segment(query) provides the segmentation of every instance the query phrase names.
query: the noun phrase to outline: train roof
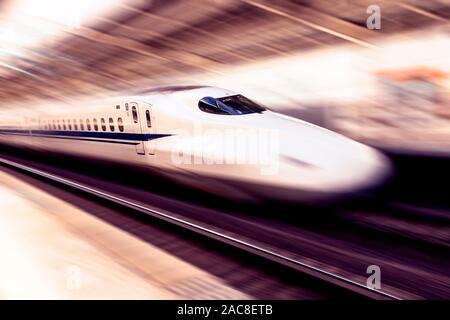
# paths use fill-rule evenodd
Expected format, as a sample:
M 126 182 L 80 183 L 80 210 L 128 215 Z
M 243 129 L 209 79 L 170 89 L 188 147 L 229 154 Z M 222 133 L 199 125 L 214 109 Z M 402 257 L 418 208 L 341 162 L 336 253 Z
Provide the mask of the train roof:
M 151 88 L 146 89 L 137 91 L 137 94 L 142 95 L 153 93 L 172 93 L 176 92 L 193 90 L 197 89 L 206 88 L 210 88 L 210 86 L 202 85 L 180 85 L 176 86 L 167 86 Z

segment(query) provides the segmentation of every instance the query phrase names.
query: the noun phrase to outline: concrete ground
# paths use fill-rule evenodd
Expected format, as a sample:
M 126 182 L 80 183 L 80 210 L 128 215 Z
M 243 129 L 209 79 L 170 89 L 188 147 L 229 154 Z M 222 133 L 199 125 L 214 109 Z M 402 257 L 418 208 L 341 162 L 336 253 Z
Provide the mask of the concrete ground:
M 0 271 L 0 299 L 171 299 L 190 298 L 183 294 L 184 288 L 187 284 L 203 284 L 197 288 L 203 298 L 219 298 L 216 296 L 208 296 L 209 288 L 215 288 L 214 292 L 221 292 L 227 299 L 245 299 L 249 297 L 229 287 L 218 278 L 159 249 L 79 209 L 4 172 L 0 172 L 0 252 L 1 256 Z

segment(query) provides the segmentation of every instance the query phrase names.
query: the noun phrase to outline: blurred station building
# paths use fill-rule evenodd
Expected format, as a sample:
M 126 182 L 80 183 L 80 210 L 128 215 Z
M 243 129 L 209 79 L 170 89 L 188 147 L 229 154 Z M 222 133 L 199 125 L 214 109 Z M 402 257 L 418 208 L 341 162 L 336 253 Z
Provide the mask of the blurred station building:
M 31 106 L 41 100 L 59 101 L 89 95 L 110 95 L 155 86 L 186 84 L 216 85 L 238 91 L 274 109 L 337 131 L 363 142 L 384 148 L 409 152 L 450 154 L 450 0 L 417 1 L 413 0 L 378 1 L 364 0 L 327 1 L 317 0 L 197 0 L 193 1 L 171 0 L 100 0 L 96 1 L 10 0 L 0 2 L 0 99 L 3 110 L 17 102 L 27 102 Z M 371 29 L 366 25 L 372 14 L 373 5 L 377 5 L 380 20 L 379 28 Z

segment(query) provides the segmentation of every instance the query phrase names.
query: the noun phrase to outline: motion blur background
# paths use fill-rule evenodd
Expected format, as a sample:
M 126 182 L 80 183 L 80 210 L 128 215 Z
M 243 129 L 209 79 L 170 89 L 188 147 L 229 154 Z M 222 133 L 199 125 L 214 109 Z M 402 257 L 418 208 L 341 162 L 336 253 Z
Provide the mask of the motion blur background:
M 105 95 L 154 86 L 181 84 L 198 84 L 215 85 L 241 92 L 275 110 L 287 113 L 329 128 L 366 143 L 384 148 L 409 152 L 450 154 L 450 45 L 449 36 L 450 0 L 404 1 L 347 0 L 343 1 L 303 0 L 198 0 L 192 1 L 170 0 L 88 0 L 68 1 L 46 0 L 9 0 L 0 2 L 0 99 L 2 109 L 24 100 L 32 107 L 37 101 L 70 99 L 82 95 Z M 369 30 L 366 25 L 368 7 L 374 4 L 381 8 L 381 29 Z
M 29 106 L 94 96 L 126 95 L 149 87 L 171 85 L 212 85 L 234 90 L 272 109 L 317 124 L 381 149 L 394 160 L 396 176 L 377 193 L 364 195 L 353 202 L 324 210 L 280 205 L 261 209 L 209 198 L 155 178 L 146 179 L 126 168 L 104 168 L 53 158 L 47 154 L 21 153 L 0 147 L 0 298 L 62 298 L 235 299 L 355 299 L 354 291 L 366 288 L 367 267 L 374 264 L 382 269 L 382 290 L 396 297 L 408 299 L 448 299 L 450 291 L 450 258 L 449 189 L 440 187 L 436 181 L 449 182 L 448 164 L 450 149 L 450 0 L 341 0 L 191 0 L 0 0 L 0 111 L 13 111 L 16 104 Z M 358 289 L 312 280 L 295 272 L 242 253 L 215 240 L 185 232 L 117 205 L 29 174 L 3 160 L 8 159 L 86 185 L 144 204 L 227 236 L 231 235 L 341 278 L 352 280 Z M 366 26 L 372 4 L 381 10 L 381 28 L 372 30 Z M 79 273 L 84 276 L 78 285 L 71 275 Z

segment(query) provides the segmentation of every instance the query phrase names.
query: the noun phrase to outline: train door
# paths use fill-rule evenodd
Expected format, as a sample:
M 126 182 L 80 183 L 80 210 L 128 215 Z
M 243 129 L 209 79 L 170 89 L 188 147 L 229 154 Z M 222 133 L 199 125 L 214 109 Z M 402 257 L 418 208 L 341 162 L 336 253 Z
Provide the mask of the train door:
M 142 124 L 146 126 L 147 127 L 143 130 L 151 135 L 152 134 L 154 134 L 154 121 L 152 109 L 152 105 L 148 104 L 144 104 L 143 108 L 145 119 L 145 123 Z M 149 155 L 154 155 L 155 144 L 155 140 L 153 139 L 148 139 L 146 142 L 146 149 Z
M 132 117 L 132 122 L 133 128 L 135 133 L 138 134 L 139 138 L 138 137 L 139 142 L 136 146 L 136 153 L 142 155 L 146 154 L 145 153 L 145 141 L 143 133 L 143 128 L 142 119 L 140 115 L 139 107 L 137 103 L 131 102 L 133 103 L 129 103 L 130 108 Z

